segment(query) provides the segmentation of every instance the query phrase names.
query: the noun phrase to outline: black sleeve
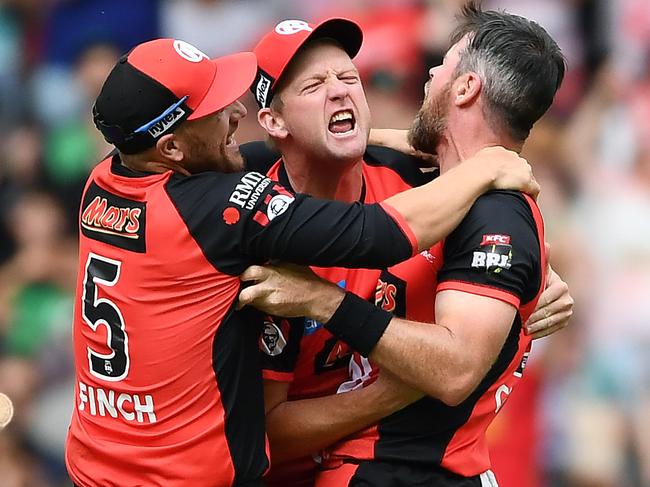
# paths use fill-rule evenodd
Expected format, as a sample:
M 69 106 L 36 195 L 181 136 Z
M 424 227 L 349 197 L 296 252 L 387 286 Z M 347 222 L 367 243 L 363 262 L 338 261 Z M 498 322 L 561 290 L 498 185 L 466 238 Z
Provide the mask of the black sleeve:
M 244 160 L 244 166 L 246 171 L 254 171 L 266 174 L 273 165 L 280 159 L 281 155 L 278 151 L 272 150 L 265 142 L 259 141 L 254 141 L 240 145 L 240 151 Z
M 300 351 L 300 346 L 304 331 L 304 318 L 294 318 L 290 319 L 271 316 L 265 317 L 263 333 L 260 339 L 260 348 L 262 359 L 262 366 L 265 378 L 282 381 L 290 381 L 293 375 Z
M 447 289 L 455 289 L 502 298 L 514 305 L 526 303 L 536 297 L 541 282 L 542 268 L 539 232 L 530 206 L 521 193 L 505 191 L 496 191 L 487 193 L 479 198 L 461 223 L 446 239 L 444 245 L 444 263 L 438 275 L 438 290 Z
M 249 264 L 264 262 L 274 259 L 308 265 L 372 268 L 384 268 L 406 259 L 413 255 L 412 243 L 395 220 L 377 204 L 367 205 L 321 200 L 299 194 L 295 195 L 260 173 L 249 172 L 229 174 L 204 173 L 187 177 L 172 175 L 166 186 L 167 192 L 191 233 L 213 265 L 224 273 L 238 276 Z

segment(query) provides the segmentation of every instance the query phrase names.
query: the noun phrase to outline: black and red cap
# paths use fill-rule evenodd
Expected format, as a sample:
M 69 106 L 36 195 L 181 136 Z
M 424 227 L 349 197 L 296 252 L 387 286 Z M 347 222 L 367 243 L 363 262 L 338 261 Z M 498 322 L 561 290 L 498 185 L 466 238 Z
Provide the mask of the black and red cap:
M 172 39 L 156 39 L 138 45 L 120 59 L 109 74 L 93 107 L 93 121 L 108 142 L 113 144 L 121 151 L 128 154 L 136 153 L 154 145 L 160 136 L 173 130 L 185 120 L 193 120 L 216 112 L 240 98 L 250 86 L 255 76 L 257 67 L 255 55 L 249 51 L 212 59 L 188 42 Z
M 350 57 L 354 58 L 361 48 L 363 36 L 360 26 L 351 20 L 343 18 L 331 18 L 316 24 L 310 24 L 303 20 L 285 20 L 277 24 L 272 31 L 266 34 L 256 46 L 253 51 L 257 57 L 258 65 L 257 75 L 251 89 L 259 106 L 264 108 L 269 106 L 279 79 L 300 47 L 309 40 L 320 38 L 330 38 L 335 40 L 340 44 Z

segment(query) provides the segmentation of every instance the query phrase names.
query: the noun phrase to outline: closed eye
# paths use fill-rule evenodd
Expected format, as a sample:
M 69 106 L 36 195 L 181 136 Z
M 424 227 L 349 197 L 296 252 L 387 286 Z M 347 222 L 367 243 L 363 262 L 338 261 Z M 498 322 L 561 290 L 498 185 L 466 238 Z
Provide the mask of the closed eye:
M 352 75 L 350 76 L 345 76 L 338 78 L 348 84 L 355 84 L 359 82 L 360 80 L 358 76 Z
M 311 93 L 315 91 L 318 87 L 322 85 L 322 81 L 316 81 L 311 83 L 310 83 L 301 89 L 301 93 Z

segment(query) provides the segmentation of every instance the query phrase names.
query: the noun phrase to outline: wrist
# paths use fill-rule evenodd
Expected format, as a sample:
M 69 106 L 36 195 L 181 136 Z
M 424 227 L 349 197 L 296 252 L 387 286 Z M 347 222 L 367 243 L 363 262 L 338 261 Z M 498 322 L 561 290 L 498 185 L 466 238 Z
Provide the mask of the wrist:
M 320 293 L 310 293 L 313 298 L 309 309 L 305 316 L 308 316 L 321 323 L 326 323 L 333 317 L 345 297 L 345 291 L 339 287 L 328 282 L 327 288 Z
M 392 314 L 377 307 L 348 291 L 332 316 L 324 325 L 328 331 L 345 342 L 352 348 L 367 357 L 380 339 L 392 318 Z

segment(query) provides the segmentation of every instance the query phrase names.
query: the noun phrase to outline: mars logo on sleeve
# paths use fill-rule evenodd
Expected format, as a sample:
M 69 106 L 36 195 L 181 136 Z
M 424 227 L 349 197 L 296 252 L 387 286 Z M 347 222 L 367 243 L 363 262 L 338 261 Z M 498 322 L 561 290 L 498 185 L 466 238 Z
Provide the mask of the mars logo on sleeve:
M 509 235 L 497 234 L 485 234 L 482 238 L 479 248 L 473 252 L 471 267 L 478 269 L 484 269 L 488 272 L 499 273 L 505 269 L 510 269 L 512 260 L 512 247 L 510 244 L 511 237 Z
M 81 231 L 86 237 L 125 249 L 144 254 L 146 250 L 145 234 L 146 214 L 146 203 L 127 199 L 105 191 L 93 182 L 89 187 L 84 197 L 80 222 Z

